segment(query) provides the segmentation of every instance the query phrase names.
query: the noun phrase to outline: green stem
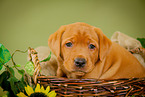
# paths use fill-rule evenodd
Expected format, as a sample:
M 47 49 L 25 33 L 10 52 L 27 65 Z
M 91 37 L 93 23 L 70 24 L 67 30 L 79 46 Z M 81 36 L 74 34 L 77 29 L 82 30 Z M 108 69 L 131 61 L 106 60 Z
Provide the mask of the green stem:
M 15 56 L 13 55 L 17 52 L 25 53 L 29 50 L 27 49 L 26 51 L 16 50 L 15 51 L 12 55 L 11 58 L 13 64 L 16 69 L 19 70 L 17 67 L 15 67 L 16 64 L 13 57 Z

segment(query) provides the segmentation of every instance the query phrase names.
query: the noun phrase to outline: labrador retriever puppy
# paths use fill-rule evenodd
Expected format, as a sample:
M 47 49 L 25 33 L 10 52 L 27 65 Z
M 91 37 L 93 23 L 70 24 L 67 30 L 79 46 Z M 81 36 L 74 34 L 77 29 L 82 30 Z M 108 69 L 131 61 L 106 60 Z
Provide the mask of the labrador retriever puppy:
M 133 55 L 118 44 L 111 42 L 103 33 L 100 29 L 87 24 L 78 22 L 78 23 L 71 24 L 62 26 L 56 32 L 50 36 L 48 40 L 48 44 L 54 54 L 56 55 L 58 62 L 57 76 L 59 77 L 76 78 L 85 78 L 106 79 L 115 79 L 120 78 L 141 77 L 145 77 L 145 69 Z

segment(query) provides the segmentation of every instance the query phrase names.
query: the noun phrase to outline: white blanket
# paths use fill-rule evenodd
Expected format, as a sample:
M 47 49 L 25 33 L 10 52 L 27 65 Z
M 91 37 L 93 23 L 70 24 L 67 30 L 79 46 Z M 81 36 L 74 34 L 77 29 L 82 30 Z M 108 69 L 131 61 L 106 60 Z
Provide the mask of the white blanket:
M 116 32 L 112 35 L 111 40 L 112 42 L 116 42 L 117 43 L 128 50 L 129 51 L 139 47 L 142 47 L 141 43 L 139 43 L 141 42 L 135 39 L 120 32 Z M 144 61 L 145 58 L 142 58 L 144 57 L 139 54 L 133 54 L 145 68 L 145 59 Z

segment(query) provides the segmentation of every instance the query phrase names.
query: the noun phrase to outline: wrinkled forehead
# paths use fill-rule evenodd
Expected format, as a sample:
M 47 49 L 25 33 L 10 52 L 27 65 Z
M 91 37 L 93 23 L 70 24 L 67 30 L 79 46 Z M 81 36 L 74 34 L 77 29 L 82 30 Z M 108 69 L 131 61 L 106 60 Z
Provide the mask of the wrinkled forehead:
M 98 38 L 98 37 L 93 27 L 80 25 L 73 25 L 69 26 L 71 25 L 67 26 L 66 25 L 66 29 L 63 34 L 62 38 L 64 39 L 76 37 L 77 38 L 83 38 L 81 39 L 85 38 L 88 38 L 97 40 Z

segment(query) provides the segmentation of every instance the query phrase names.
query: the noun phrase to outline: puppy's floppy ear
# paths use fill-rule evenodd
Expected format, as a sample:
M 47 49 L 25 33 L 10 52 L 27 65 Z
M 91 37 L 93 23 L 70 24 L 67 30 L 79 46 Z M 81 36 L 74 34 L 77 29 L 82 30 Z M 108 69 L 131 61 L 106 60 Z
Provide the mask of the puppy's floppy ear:
M 96 33 L 97 33 L 99 40 L 99 57 L 101 61 L 103 60 L 105 56 L 109 53 L 110 49 L 110 48 L 112 44 L 111 40 L 106 37 L 101 30 L 102 29 L 96 28 L 94 28 Z
M 61 45 L 61 38 L 65 30 L 65 26 L 61 26 L 56 32 L 51 35 L 50 36 L 48 40 L 48 45 L 53 53 L 54 53 L 56 57 L 61 57 L 60 51 L 61 53 L 61 47 L 60 49 Z

